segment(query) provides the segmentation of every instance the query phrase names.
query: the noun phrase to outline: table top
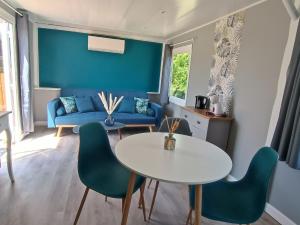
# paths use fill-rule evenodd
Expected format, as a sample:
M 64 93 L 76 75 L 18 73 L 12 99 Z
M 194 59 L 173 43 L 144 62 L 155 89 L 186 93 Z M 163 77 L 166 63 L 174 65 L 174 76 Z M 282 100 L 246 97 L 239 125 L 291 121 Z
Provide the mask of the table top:
M 127 125 L 119 122 L 115 122 L 113 126 L 109 126 L 105 125 L 106 124 L 102 121 L 98 122 L 102 124 L 101 125 L 105 128 L 104 129 L 107 131 L 120 129 L 126 126 Z M 75 126 L 73 129 L 73 133 L 77 134 L 79 133 L 79 129 L 81 125 L 77 125 L 79 126 Z
M 169 182 L 191 184 L 203 184 L 212 182 L 223 179 L 225 177 L 230 173 L 232 166 L 232 162 L 230 158 L 223 150 L 212 144 L 203 140 L 193 137 L 177 134 L 173 135 L 176 139 L 176 146 L 174 151 L 164 150 L 164 138 L 168 133 L 152 132 L 154 133 L 145 133 L 133 135 L 120 140 L 115 147 L 115 153 L 118 160 L 126 167 L 140 175 L 159 180 Z

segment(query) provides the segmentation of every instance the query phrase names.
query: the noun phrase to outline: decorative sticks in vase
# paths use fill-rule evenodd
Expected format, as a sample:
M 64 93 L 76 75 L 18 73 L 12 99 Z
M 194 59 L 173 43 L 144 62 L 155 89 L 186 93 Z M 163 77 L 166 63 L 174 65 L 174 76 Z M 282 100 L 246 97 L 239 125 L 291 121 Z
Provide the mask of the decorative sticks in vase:
M 107 126 L 113 126 L 114 124 L 114 117 L 113 119 L 112 114 L 117 107 L 120 103 L 123 100 L 124 96 L 122 96 L 118 99 L 117 97 L 114 97 L 114 100 L 111 93 L 109 95 L 109 103 L 108 103 L 105 95 L 102 91 L 101 93 L 98 93 L 99 97 L 100 98 L 107 113 L 108 114 L 107 117 L 104 122 Z
M 167 115 L 165 118 L 167 125 L 169 133 L 168 136 L 165 136 L 164 149 L 167 150 L 173 150 L 175 149 L 176 139 L 174 138 L 174 134 L 175 132 L 178 128 L 181 120 L 179 119 L 172 119 L 170 127 Z

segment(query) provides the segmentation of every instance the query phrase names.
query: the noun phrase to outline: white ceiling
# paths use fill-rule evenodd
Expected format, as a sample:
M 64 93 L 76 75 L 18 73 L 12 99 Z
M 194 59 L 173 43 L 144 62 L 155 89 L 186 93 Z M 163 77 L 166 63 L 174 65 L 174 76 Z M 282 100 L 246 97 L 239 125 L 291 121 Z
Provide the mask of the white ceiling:
M 61 24 L 77 25 L 92 28 L 96 30 L 110 30 L 157 38 L 166 39 L 214 20 L 218 18 L 261 1 L 262 0 L 10 0 L 9 2 L 16 7 L 23 8 L 31 12 L 40 21 Z

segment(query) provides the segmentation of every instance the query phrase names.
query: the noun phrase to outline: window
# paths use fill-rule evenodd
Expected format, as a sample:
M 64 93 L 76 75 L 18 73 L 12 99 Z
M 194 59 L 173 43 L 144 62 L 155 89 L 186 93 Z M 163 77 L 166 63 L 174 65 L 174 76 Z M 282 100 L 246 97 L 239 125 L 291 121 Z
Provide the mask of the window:
M 172 54 L 172 69 L 170 81 L 169 96 L 170 101 L 176 104 L 184 106 L 185 105 L 188 86 L 189 71 L 190 69 L 191 53 L 192 45 L 185 45 L 187 46 L 183 46 L 176 48 L 174 48 Z

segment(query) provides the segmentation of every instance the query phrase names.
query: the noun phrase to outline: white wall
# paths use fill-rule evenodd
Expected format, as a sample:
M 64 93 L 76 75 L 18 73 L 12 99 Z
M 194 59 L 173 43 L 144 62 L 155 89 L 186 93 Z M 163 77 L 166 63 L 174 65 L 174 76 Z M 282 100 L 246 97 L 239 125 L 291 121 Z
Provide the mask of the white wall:
M 194 106 L 195 102 L 195 95 L 206 95 L 208 91 L 208 84 L 210 71 L 210 67 L 212 60 L 212 56 L 214 51 L 214 47 L 213 38 L 214 38 L 215 22 L 200 29 L 178 37 L 174 39 L 170 40 L 170 43 L 178 43 L 189 39 L 193 39 L 192 53 L 189 78 L 187 96 L 186 101 L 186 105 L 190 106 Z M 168 113 L 174 116 L 179 116 L 180 112 L 179 113 L 180 107 L 174 104 L 171 104 L 167 106 Z
M 300 194 L 298 193 L 300 189 L 300 171 L 291 168 L 284 162 L 279 162 L 277 166 L 273 180 L 271 189 L 269 199 L 270 204 L 281 213 L 278 213 L 274 216 L 283 224 L 300 224 L 300 216 L 299 212 L 300 206 Z M 280 75 L 278 80 L 277 93 L 275 101 L 273 107 L 272 115 L 270 121 L 266 144 L 268 147 L 271 143 L 279 114 L 286 81 L 287 72 L 291 57 L 293 49 L 298 26 L 300 20 L 294 20 L 296 21 L 291 21 L 288 40 L 285 50 L 284 55 L 282 62 Z
M 246 11 L 246 20 L 241 43 L 241 51 L 236 76 L 236 89 L 234 107 L 235 124 L 232 130 L 231 143 L 231 150 L 234 166 L 232 175 L 237 178 L 241 178 L 245 173 L 251 159 L 258 149 L 260 147 L 270 142 L 276 122 L 281 101 L 285 80 L 285 74 L 293 45 L 292 36 L 291 32 L 295 34 L 296 22 L 292 23 L 290 31 L 289 32 L 290 19 L 281 1 L 282 0 L 269 0 Z M 292 224 L 300 224 L 299 214 L 300 202 L 298 191 L 300 190 L 300 172 L 288 168 L 286 164 L 280 162 L 275 173 L 275 178 L 271 188 L 270 203 L 267 208 L 268 212 L 281 221 L 283 225 Z M 211 56 L 213 54 L 206 52 L 207 53 L 197 52 L 200 55 L 198 60 L 192 60 L 191 68 L 195 68 L 190 76 L 198 76 L 193 80 L 201 79 L 203 83 L 193 82 L 193 93 L 205 94 L 207 89 Z M 210 28 L 204 27 L 190 34 L 186 34 L 172 41 L 176 43 L 197 36 L 206 41 L 201 45 L 213 46 L 213 39 L 209 40 L 213 35 L 215 24 L 212 24 Z M 172 113 L 177 113 L 178 106 L 170 104 L 169 108 Z M 188 102 L 188 104 L 193 105 L 192 94 Z M 201 51 L 201 47 L 196 50 L 193 48 L 193 55 L 197 51 Z M 206 75 L 200 71 L 208 71 Z M 200 58 L 205 64 L 200 62 Z

